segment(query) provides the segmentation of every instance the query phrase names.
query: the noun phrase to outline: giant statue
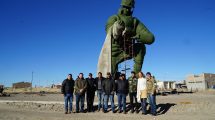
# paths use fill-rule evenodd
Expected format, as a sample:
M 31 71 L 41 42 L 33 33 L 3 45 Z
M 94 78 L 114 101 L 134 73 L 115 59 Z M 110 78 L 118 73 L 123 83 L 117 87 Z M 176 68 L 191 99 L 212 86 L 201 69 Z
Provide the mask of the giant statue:
M 154 36 L 142 22 L 135 17 L 132 16 L 134 7 L 135 7 L 135 0 L 122 0 L 121 5 L 121 6 L 118 11 L 118 14 L 111 16 L 108 20 L 106 24 L 106 38 L 98 60 L 97 72 L 101 72 L 105 74 L 110 71 L 113 76 L 118 72 L 118 65 L 124 61 L 129 60 L 133 58 L 134 62 L 133 69 L 137 74 L 142 69 L 142 65 L 144 60 L 144 57 L 146 53 L 146 49 L 145 44 L 149 45 L 153 43 L 155 39 Z

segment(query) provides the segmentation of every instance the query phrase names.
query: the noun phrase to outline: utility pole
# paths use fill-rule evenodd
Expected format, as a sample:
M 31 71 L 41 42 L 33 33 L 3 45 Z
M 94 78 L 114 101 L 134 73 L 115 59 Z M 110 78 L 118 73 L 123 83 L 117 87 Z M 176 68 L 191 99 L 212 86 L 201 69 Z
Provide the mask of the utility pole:
M 32 74 L 31 85 L 31 92 L 32 94 L 32 89 L 33 83 L 32 85 L 33 80 L 33 76 L 34 72 L 32 70 Z

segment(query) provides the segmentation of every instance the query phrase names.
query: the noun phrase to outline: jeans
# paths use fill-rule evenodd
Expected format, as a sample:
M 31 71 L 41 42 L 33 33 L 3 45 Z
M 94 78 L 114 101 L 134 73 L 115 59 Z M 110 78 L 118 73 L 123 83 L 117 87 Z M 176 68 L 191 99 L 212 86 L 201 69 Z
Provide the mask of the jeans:
M 134 106 L 135 107 L 137 107 L 135 109 L 137 109 L 138 102 L 137 101 L 137 96 L 136 98 L 137 93 L 135 92 L 131 92 L 133 93 L 129 93 L 130 103 L 131 110 L 134 110 Z M 135 101 L 135 106 L 134 103 L 134 99 Z
M 87 94 L 87 108 L 88 112 L 90 112 L 94 111 L 93 106 L 95 93 L 94 91 L 88 91 Z
M 79 112 L 79 102 L 81 102 L 81 112 L 84 112 L 84 104 L 85 98 L 85 94 L 76 94 L 76 112 Z
M 69 110 L 72 111 L 72 106 L 73 98 L 73 94 L 65 94 L 64 98 L 65 102 L 65 111 L 68 111 L 68 102 L 69 104 Z
M 145 98 L 141 98 L 141 101 L 142 113 L 146 114 L 146 103 L 147 99 Z
M 156 114 L 156 107 L 155 96 L 151 94 L 149 94 L 148 97 L 151 110 L 151 114 Z
M 123 107 L 123 111 L 126 111 L 126 94 L 120 93 L 117 94 L 118 98 L 118 105 L 120 112 L 122 109 L 122 105 Z
M 104 110 L 107 111 L 108 107 L 108 102 L 110 97 L 112 111 L 114 112 L 115 107 L 114 102 L 114 95 L 104 95 L 104 101 L 105 105 L 104 106 Z
M 102 90 L 97 90 L 98 104 L 98 110 L 101 110 L 99 109 L 104 108 L 104 96 Z

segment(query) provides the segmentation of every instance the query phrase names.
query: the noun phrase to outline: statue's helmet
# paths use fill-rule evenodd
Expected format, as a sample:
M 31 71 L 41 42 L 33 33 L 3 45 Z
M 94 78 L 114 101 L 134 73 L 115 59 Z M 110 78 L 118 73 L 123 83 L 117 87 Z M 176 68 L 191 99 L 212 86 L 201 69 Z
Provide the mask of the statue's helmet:
M 122 0 L 121 5 L 122 6 L 133 8 L 134 8 L 135 2 L 135 0 Z

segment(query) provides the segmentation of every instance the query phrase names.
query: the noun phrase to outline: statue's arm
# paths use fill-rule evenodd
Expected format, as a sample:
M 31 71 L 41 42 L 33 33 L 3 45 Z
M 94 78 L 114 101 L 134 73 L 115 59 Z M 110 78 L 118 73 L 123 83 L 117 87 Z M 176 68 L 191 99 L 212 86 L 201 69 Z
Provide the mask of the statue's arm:
M 110 27 L 113 26 L 114 23 L 118 20 L 117 15 L 112 15 L 114 16 L 109 17 L 108 21 L 107 21 L 105 29 L 106 33 L 107 33 Z
M 145 44 L 149 44 L 149 45 L 153 43 L 155 40 L 155 38 L 153 34 L 149 31 L 145 25 L 138 20 L 137 21 L 136 32 L 136 36 L 135 37 L 141 42 Z

